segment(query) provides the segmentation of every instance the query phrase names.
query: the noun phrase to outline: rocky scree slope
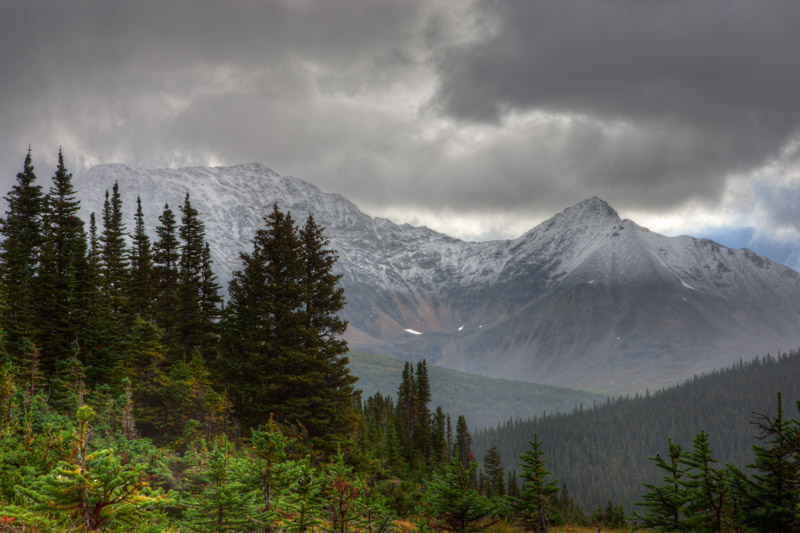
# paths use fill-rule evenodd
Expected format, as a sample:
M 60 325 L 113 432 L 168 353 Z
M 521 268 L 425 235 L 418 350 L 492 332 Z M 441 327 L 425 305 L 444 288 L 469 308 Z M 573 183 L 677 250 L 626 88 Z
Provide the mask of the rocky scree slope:
M 761 354 L 791 349 L 800 344 L 800 274 L 745 250 L 731 250 L 708 240 L 657 235 L 621 217 L 602 199 L 592 198 L 568 208 L 513 241 L 465 242 L 430 230 L 368 216 L 341 195 L 325 193 L 300 179 L 281 176 L 259 163 L 225 167 L 146 170 L 113 164 L 97 166 L 75 179 L 87 220 L 90 210 L 100 214 L 105 193 L 117 181 L 123 198 L 126 223 L 132 229 L 136 198 L 140 194 L 151 237 L 166 202 L 178 218 L 186 191 L 205 223 L 218 278 L 226 286 L 232 272 L 240 268 L 239 253 L 250 249 L 252 237 L 275 202 L 301 223 L 312 212 L 339 256 L 337 267 L 348 303 L 342 315 L 351 323 L 346 336 L 352 348 L 414 360 L 426 358 L 429 363 L 481 375 L 614 392 L 626 392 L 669 385 L 698 373 Z

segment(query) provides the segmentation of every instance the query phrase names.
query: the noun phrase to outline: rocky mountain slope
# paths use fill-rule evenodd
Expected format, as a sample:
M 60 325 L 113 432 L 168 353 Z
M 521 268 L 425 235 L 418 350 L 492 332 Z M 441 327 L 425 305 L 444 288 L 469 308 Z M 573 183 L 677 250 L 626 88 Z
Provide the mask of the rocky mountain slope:
M 249 250 L 251 238 L 274 202 L 301 221 L 312 212 L 339 254 L 338 266 L 348 303 L 343 314 L 350 324 L 347 336 L 352 348 L 416 360 L 424 357 L 433 364 L 482 375 L 616 392 L 660 387 L 743 358 L 796 347 L 800 342 L 800 274 L 745 250 L 731 250 L 708 240 L 658 235 L 620 217 L 608 204 L 596 197 L 571 206 L 515 240 L 470 243 L 431 231 L 366 215 L 343 196 L 323 192 L 302 180 L 284 177 L 257 163 L 227 167 L 145 170 L 119 165 L 101 165 L 74 179 L 87 217 L 90 210 L 100 213 L 105 191 L 118 181 L 130 228 L 137 194 L 141 197 L 151 235 L 166 202 L 178 215 L 187 190 L 205 222 L 217 273 L 224 284 L 240 265 L 238 253 Z

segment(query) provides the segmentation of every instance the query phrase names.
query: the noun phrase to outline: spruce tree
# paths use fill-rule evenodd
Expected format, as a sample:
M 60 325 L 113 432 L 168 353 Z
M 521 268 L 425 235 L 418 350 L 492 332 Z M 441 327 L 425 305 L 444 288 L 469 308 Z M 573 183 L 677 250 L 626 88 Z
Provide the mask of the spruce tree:
M 212 262 L 209 244 L 206 242 L 203 250 L 202 259 L 202 269 L 200 291 L 200 318 L 202 323 L 208 332 L 216 333 L 216 325 L 221 313 L 220 309 L 222 304 L 222 299 L 219 293 L 220 287 L 212 267 Z M 209 341 L 209 335 L 206 335 L 206 341 Z
M 224 434 L 214 442 L 205 462 L 206 468 L 192 473 L 191 480 L 200 489 L 184 502 L 187 508 L 183 524 L 190 530 L 223 532 L 236 531 L 253 531 L 253 523 L 250 518 L 256 506 L 252 494 L 241 480 L 242 471 L 244 466 L 234 452 L 233 447 Z
M 759 439 L 768 441 L 766 446 L 754 445 L 755 461 L 747 467 L 757 470 L 749 480 L 738 469 L 728 468 L 733 470 L 734 483 L 741 501 L 741 515 L 744 525 L 766 532 L 800 531 L 800 456 L 797 452 L 797 448 L 800 444 L 800 433 L 797 421 L 784 419 L 781 396 L 779 392 L 777 416 L 775 418 L 757 412 L 751 422 L 760 429 Z
M 17 174 L 17 181 L 5 199 L 8 207 L 0 228 L 3 240 L 0 244 L 0 265 L 7 309 L 4 319 L 3 328 L 6 332 L 9 352 L 16 355 L 20 354 L 23 338 L 35 338 L 35 286 L 42 241 L 43 196 L 40 186 L 35 184 L 36 178 L 29 148 L 24 163 L 23 171 Z
M 505 475 L 501 460 L 500 454 L 496 445 L 493 445 L 486 453 L 483 459 L 483 468 L 485 475 L 485 479 L 484 494 L 490 497 L 500 497 L 505 495 Z
M 443 458 L 448 456 L 447 442 L 446 437 L 446 415 L 440 406 L 437 406 L 432 422 L 431 429 L 432 459 L 432 464 L 439 464 Z
M 268 523 L 272 521 L 273 502 L 277 499 L 278 495 L 288 487 L 287 470 L 284 464 L 287 458 L 287 450 L 295 444 L 295 439 L 288 438 L 283 432 L 272 416 L 265 425 L 251 430 L 250 445 L 252 457 L 246 464 L 251 476 L 255 481 L 263 504 L 258 512 L 262 522 Z M 267 531 L 271 531 L 271 525 L 267 525 Z
M 534 440 L 529 442 L 530 446 L 529 450 L 520 455 L 523 481 L 519 497 L 514 502 L 514 506 L 529 530 L 539 532 L 549 532 L 551 522 L 557 515 L 557 510 L 553 502 L 553 497 L 560 491 L 556 480 L 547 481 L 548 472 L 546 466 L 542 444 L 538 439 L 538 434 L 534 434 Z
M 130 270 L 128 296 L 135 314 L 142 319 L 148 319 L 152 317 L 152 310 L 155 292 L 152 251 L 150 239 L 146 232 L 140 196 L 137 196 L 137 209 L 135 215 L 134 231 L 132 237 L 132 243 L 129 253 Z
M 103 210 L 103 228 L 100 237 L 100 276 L 102 293 L 107 304 L 113 313 L 119 313 L 123 312 L 127 302 L 126 293 L 128 286 L 127 274 L 128 258 L 126 252 L 125 232 L 126 228 L 123 222 L 122 203 L 118 184 L 115 181 L 110 198 L 107 190 Z
M 506 492 L 510 498 L 519 498 L 519 485 L 517 480 L 516 471 L 510 471 L 507 476 L 507 487 Z
M 637 515 L 643 522 L 644 527 L 653 528 L 659 531 L 687 531 L 689 527 L 686 520 L 687 506 L 688 502 L 686 492 L 683 486 L 683 478 L 688 469 L 683 465 L 684 455 L 679 444 L 673 443 L 671 437 L 668 441 L 668 460 L 664 460 L 660 454 L 650 458 L 658 468 L 662 469 L 665 473 L 663 485 L 645 484 L 648 491 L 642 497 L 643 501 L 635 504 L 646 508 L 644 516 Z
M 490 499 L 480 494 L 474 486 L 475 470 L 478 464 L 474 462 L 466 466 L 457 454 L 450 458 L 439 473 L 434 474 L 432 480 L 427 483 L 426 502 L 429 506 L 432 522 L 431 526 L 435 529 L 462 532 L 481 531 L 495 522 L 491 519 L 499 512 L 496 504 Z
M 89 294 L 89 269 L 86 236 L 82 220 L 78 216 L 80 205 L 71 182 L 72 175 L 66 170 L 62 151 L 59 149 L 57 169 L 52 179 L 53 183 L 46 198 L 42 250 L 37 289 L 38 321 L 41 331 L 39 342 L 43 355 L 43 370 L 49 375 L 53 373 L 60 362 L 71 358 L 74 342 L 83 343 L 88 320 Z
M 708 531 L 712 532 L 723 531 L 726 525 L 728 499 L 730 490 L 725 470 L 717 470 L 712 466 L 719 461 L 713 457 L 713 453 L 710 447 L 708 434 L 702 431 L 694 438 L 692 450 L 685 455 L 683 463 L 692 469 L 685 477 L 682 484 L 685 488 L 688 502 L 688 526 L 691 531 Z
M 153 245 L 154 273 L 156 292 L 154 315 L 157 323 L 165 332 L 165 340 L 170 355 L 174 357 L 177 342 L 176 338 L 177 320 L 179 309 L 178 289 L 179 277 L 178 265 L 180 257 L 180 247 L 177 235 L 177 225 L 175 216 L 167 203 L 159 220 L 160 224 L 156 229 L 157 239 Z
M 416 399 L 416 386 L 413 365 L 407 361 L 404 364 L 401 381 L 398 389 L 397 398 L 398 434 L 401 436 L 408 460 L 413 460 L 413 450 L 414 434 L 417 427 L 417 414 L 418 403 Z
M 321 238 L 321 231 L 310 219 L 302 231 L 296 227 L 290 213 L 282 213 L 276 204 L 265 220 L 266 228 L 256 231 L 251 254 L 241 254 L 244 269 L 234 274 L 229 289 L 230 303 L 226 310 L 225 322 L 227 353 L 220 360 L 220 368 L 226 377 L 238 416 L 244 424 L 251 427 L 265 422 L 266 413 L 273 411 L 277 420 L 301 423 L 308 431 L 313 442 L 329 451 L 355 427 L 355 396 L 353 385 L 356 379 L 348 372 L 345 342 L 338 337 L 344 330 L 345 323 L 336 316 L 343 306 L 342 294 L 335 286 L 339 278 L 330 272 L 336 256 L 325 248 L 327 241 Z
M 358 379 L 350 373 L 347 342 L 342 337 L 347 328 L 347 323 L 339 315 L 345 305 L 344 290 L 339 285 L 340 275 L 332 273 L 338 257 L 329 247 L 329 241 L 324 235 L 324 229 L 315 223 L 313 216 L 309 216 L 299 232 L 300 242 L 300 255 L 304 266 L 301 284 L 304 306 L 301 333 L 303 337 L 303 352 L 311 356 L 313 368 L 308 368 L 314 373 L 323 373 L 322 387 L 313 389 L 318 395 L 318 403 L 310 411 L 311 417 L 305 422 L 319 435 L 343 437 L 355 429 L 357 421 L 356 405 L 357 395 L 353 386 Z M 333 450 L 332 443 L 326 443 L 326 449 Z
M 431 415 L 428 405 L 431 399 L 430 385 L 428 374 L 426 361 L 423 360 L 417 363 L 416 372 L 415 390 L 416 414 L 414 437 L 414 446 L 417 452 L 423 459 L 428 459 L 431 454 Z
M 125 227 L 122 221 L 122 203 L 118 185 L 115 183 L 110 197 L 107 190 L 103 210 L 103 227 L 98 237 L 94 217 L 90 218 L 90 235 L 88 308 L 92 327 L 87 330 L 86 371 L 90 384 L 105 384 L 117 389 L 121 387 L 125 372 L 124 357 L 125 320 L 129 315 L 130 307 L 128 297 L 128 260 L 125 237 Z
M 344 455 L 339 449 L 327 468 L 326 477 L 323 487 L 328 517 L 329 529 L 332 533 L 348 533 L 355 530 L 365 509 L 361 508 L 361 495 L 365 490 L 363 479 L 353 468 L 345 463 Z
M 475 461 L 472 448 L 472 437 L 469 432 L 466 420 L 463 415 L 459 415 L 456 426 L 456 434 L 455 447 L 462 463 L 466 466 Z
M 179 235 L 182 241 L 179 269 L 178 294 L 179 310 L 177 329 L 178 333 L 178 341 L 183 358 L 187 357 L 204 344 L 204 332 L 207 325 L 202 322 L 201 304 L 203 271 L 203 259 L 205 244 L 205 235 L 204 224 L 200 219 L 197 210 L 192 207 L 188 191 L 181 209 L 182 214 Z
M 306 456 L 304 460 L 296 465 L 293 474 L 294 481 L 287 490 L 283 491 L 276 504 L 276 516 L 284 517 L 285 521 L 284 526 L 285 530 L 300 533 L 304 533 L 321 525 L 324 512 L 325 502 L 322 479 L 316 469 L 312 466 L 310 456 Z

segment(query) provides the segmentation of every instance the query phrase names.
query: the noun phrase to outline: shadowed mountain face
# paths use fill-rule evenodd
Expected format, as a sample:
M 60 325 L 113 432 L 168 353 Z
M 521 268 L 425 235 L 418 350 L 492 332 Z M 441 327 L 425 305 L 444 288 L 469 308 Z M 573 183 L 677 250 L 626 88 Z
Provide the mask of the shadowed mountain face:
M 558 385 L 621 392 L 660 387 L 743 358 L 793 348 L 800 344 L 800 274 L 745 250 L 731 250 L 708 240 L 658 235 L 620 217 L 607 203 L 595 197 L 570 207 L 515 240 L 472 243 L 454 239 L 422 227 L 395 224 L 387 220 L 369 217 L 341 195 L 324 193 L 304 181 L 280 176 L 261 165 L 145 171 L 120 165 L 100 165 L 74 180 L 86 214 L 101 211 L 104 194 L 118 180 L 130 228 L 132 224 L 136 195 L 140 195 L 151 236 L 166 202 L 178 216 L 186 191 L 205 222 L 217 273 L 224 285 L 240 266 L 239 253 L 250 249 L 250 240 L 275 201 L 299 222 L 312 213 L 339 254 L 338 268 L 348 303 L 343 314 L 350 324 L 346 337 L 353 348 L 414 360 L 425 358 L 430 363 L 472 373 Z

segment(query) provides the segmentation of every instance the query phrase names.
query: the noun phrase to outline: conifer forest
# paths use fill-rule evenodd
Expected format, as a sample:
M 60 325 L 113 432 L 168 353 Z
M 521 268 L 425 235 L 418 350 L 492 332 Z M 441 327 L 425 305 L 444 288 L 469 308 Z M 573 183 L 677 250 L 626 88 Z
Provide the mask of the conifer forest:
M 348 325 L 338 315 L 347 301 L 334 270 L 337 257 L 313 217 L 297 221 L 275 203 L 246 251 L 224 294 L 215 274 L 203 221 L 188 192 L 181 206 L 164 205 L 154 236 L 147 233 L 141 203 L 123 206 L 117 186 L 106 192 L 104 208 L 85 225 L 78 215 L 80 205 L 61 152 L 52 178 L 39 180 L 29 151 L 6 199 L 6 210 L 0 222 L 0 532 L 137 531 L 387 532 L 392 531 L 559 531 L 566 525 L 602 530 L 695 531 L 800 531 L 800 353 L 759 358 L 664 390 L 528 420 L 515 420 L 471 434 L 468 413 L 448 413 L 433 405 L 427 362 L 405 363 L 396 391 L 363 397 L 348 366 L 348 347 L 341 337 Z

